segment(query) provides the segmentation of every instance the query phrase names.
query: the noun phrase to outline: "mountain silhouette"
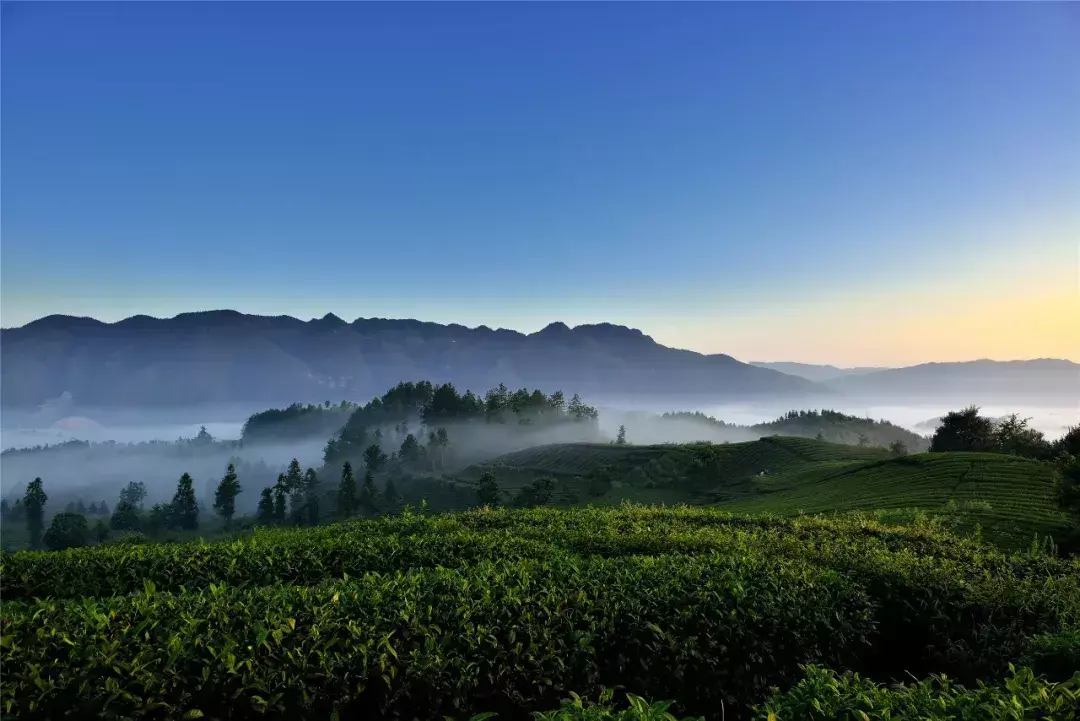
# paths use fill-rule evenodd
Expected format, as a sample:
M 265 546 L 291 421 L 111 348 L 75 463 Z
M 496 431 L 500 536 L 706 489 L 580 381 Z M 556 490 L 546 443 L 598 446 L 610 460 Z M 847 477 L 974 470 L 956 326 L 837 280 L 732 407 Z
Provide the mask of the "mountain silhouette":
M 639 330 L 606 323 L 570 327 L 557 321 L 530 335 L 511 330 L 382 318 L 358 319 L 350 323 L 330 314 L 306 322 L 289 316 L 256 316 L 229 310 L 185 313 L 166 319 L 138 315 L 111 324 L 88 318 L 53 315 L 0 333 L 1 388 L 5 407 L 34 407 L 68 392 L 80 406 L 185 405 L 230 402 L 275 404 L 345 398 L 365 400 L 404 380 L 427 379 L 481 392 L 500 384 L 600 397 L 681 397 L 710 400 L 805 396 L 829 391 L 802 378 L 750 365 L 723 354 L 709 355 L 662 346 Z

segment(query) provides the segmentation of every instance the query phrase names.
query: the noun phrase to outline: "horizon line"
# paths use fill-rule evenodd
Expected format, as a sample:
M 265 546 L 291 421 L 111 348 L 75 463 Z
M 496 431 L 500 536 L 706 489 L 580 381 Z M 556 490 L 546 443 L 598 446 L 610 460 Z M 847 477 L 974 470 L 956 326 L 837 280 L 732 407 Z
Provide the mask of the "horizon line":
M 20 330 L 49 319 L 65 319 L 94 322 L 101 325 L 112 326 L 138 318 L 162 321 L 176 320 L 182 316 L 225 314 L 258 318 L 289 319 L 305 324 L 309 324 L 332 318 L 348 326 L 364 321 L 410 322 L 447 328 L 451 326 L 471 331 L 510 332 L 526 337 L 536 336 L 551 327 L 560 325 L 569 330 L 605 326 L 633 331 L 663 346 L 642 329 L 610 322 L 586 323 L 570 326 L 563 321 L 557 320 L 549 322 L 540 329 L 530 333 L 518 329 L 502 327 L 494 328 L 485 324 L 470 326 L 460 323 L 444 323 L 413 318 L 367 317 L 359 316 L 351 321 L 346 321 L 331 311 L 320 317 L 313 317 L 307 320 L 289 314 L 267 315 L 255 313 L 247 313 L 230 308 L 218 308 L 209 310 L 186 311 L 170 316 L 161 316 L 139 313 L 112 321 L 103 320 L 90 315 L 78 316 L 60 313 L 54 313 L 31 320 L 20 326 L 0 327 L 0 332 Z M 904 365 L 842 365 L 834 363 L 817 363 L 794 360 L 741 360 L 725 353 L 705 353 L 686 348 L 665 347 L 692 352 L 705 356 L 726 356 L 748 365 L 787 363 L 818 367 L 831 367 L 840 370 L 852 370 L 871 367 L 876 370 L 895 370 L 926 365 L 960 364 L 983 362 L 1010 363 L 1044 361 L 1063 361 L 1080 365 L 1080 361 L 1071 358 L 1043 356 L 1032 358 L 1012 358 L 1004 359 L 981 357 L 958 361 L 926 361 Z

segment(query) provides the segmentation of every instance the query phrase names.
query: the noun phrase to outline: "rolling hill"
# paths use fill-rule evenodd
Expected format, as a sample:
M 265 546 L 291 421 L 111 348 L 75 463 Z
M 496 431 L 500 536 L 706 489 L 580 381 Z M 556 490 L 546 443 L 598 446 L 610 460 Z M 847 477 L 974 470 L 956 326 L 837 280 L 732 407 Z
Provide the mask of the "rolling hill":
M 973 532 L 977 523 L 985 538 L 1010 549 L 1028 545 L 1035 535 L 1053 535 L 1064 528 L 1067 520 L 1058 505 L 1051 465 L 1001 454 L 945 453 L 894 457 L 883 449 L 853 447 L 802 438 L 769 437 L 745 443 L 626 446 L 607 444 L 553 444 L 507 454 L 465 469 L 456 480 L 469 486 L 485 471 L 494 473 L 503 491 L 511 497 L 538 477 L 549 476 L 557 480 L 552 502 L 568 504 L 589 502 L 607 506 L 629 500 L 646 503 L 685 503 L 716 506 L 733 512 L 790 515 L 826 513 L 871 512 L 907 521 L 920 512 L 938 516 L 940 521 L 961 532 Z M 595 478 L 606 473 L 611 485 L 596 484 Z
M 34 407 L 67 394 L 80 406 L 185 406 L 194 404 L 244 402 L 273 405 L 343 399 L 364 400 L 405 379 L 424 378 L 479 390 L 505 383 L 597 397 L 621 395 L 707 398 L 802 397 L 832 393 L 806 380 L 746 364 L 725 355 L 708 355 L 662 346 L 638 330 L 609 324 L 570 326 L 556 322 L 533 334 L 404 320 L 358 319 L 350 323 L 331 315 L 307 322 L 289 317 L 262 317 L 225 310 L 182 314 L 167 320 L 138 315 L 115 323 L 64 316 L 48 316 L 19 328 L 0 330 L 0 386 L 5 407 Z

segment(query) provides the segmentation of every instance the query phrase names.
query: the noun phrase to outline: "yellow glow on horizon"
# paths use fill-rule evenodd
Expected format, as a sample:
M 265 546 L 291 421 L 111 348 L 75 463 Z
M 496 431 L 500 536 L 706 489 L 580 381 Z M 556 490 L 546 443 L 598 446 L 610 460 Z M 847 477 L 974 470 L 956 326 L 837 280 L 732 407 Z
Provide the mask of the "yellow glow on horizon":
M 851 366 L 895 366 L 980 359 L 1016 360 L 1046 357 L 1064 358 L 1080 362 L 1080 289 L 1060 288 L 1020 295 L 1004 290 L 996 295 L 929 291 L 920 297 L 909 294 L 858 298 L 792 305 L 746 315 L 736 314 L 672 324 L 653 336 L 659 342 L 672 346 L 694 348 L 709 353 L 726 353 L 744 361 L 793 361 Z

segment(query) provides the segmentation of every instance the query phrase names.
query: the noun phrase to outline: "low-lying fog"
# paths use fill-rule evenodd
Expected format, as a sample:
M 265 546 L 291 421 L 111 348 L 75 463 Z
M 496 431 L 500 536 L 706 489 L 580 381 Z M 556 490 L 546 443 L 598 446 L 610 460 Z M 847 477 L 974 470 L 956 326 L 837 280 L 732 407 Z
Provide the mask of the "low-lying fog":
M 5 497 L 20 492 L 28 480 L 41 475 L 52 498 L 59 502 L 82 496 L 86 502 L 105 500 L 112 506 L 121 487 L 131 480 L 143 480 L 149 489 L 148 503 L 170 498 L 179 474 L 189 471 L 196 480 L 196 491 L 205 502 L 212 503 L 212 490 L 232 456 L 260 466 L 257 477 L 250 476 L 238 504 L 241 513 L 253 510 L 261 486 L 268 485 L 294 456 L 305 466 L 320 467 L 326 438 L 311 438 L 293 442 L 236 449 L 217 446 L 194 453 L 177 453 L 174 446 L 135 446 L 118 453 L 90 453 L 78 448 L 59 452 L 3 455 L 0 492 Z M 4 413 L 0 439 L 4 450 L 80 440 L 95 442 L 136 443 L 194 438 L 203 426 L 217 440 L 239 440 L 244 420 L 253 409 L 206 409 L 201 416 L 190 408 L 174 415 L 178 420 L 169 423 L 169 412 L 157 409 L 140 419 L 137 410 L 108 413 L 71 409 L 71 415 L 53 419 Z M 613 439 L 619 424 L 625 424 L 630 443 L 686 442 L 695 440 L 738 441 L 757 437 L 750 429 L 726 429 L 684 420 L 659 423 L 649 416 L 669 411 L 700 411 L 728 423 L 745 426 L 770 421 L 799 406 L 780 402 L 707 406 L 650 404 L 646 407 L 625 401 L 599 403 L 601 434 Z M 451 432 L 472 462 L 530 445 L 555 442 L 596 441 L 596 436 L 575 438 L 573 425 L 551 432 L 508 434 L 496 427 L 469 429 L 467 437 Z M 846 414 L 887 420 L 922 435 L 931 435 L 939 417 L 963 404 L 930 406 L 864 405 L 835 403 L 829 407 Z M 1080 424 L 1080 408 L 1010 407 L 983 405 L 981 414 L 995 418 L 1014 412 L 1031 419 L 1031 425 L 1052 439 L 1062 435 L 1069 426 Z

